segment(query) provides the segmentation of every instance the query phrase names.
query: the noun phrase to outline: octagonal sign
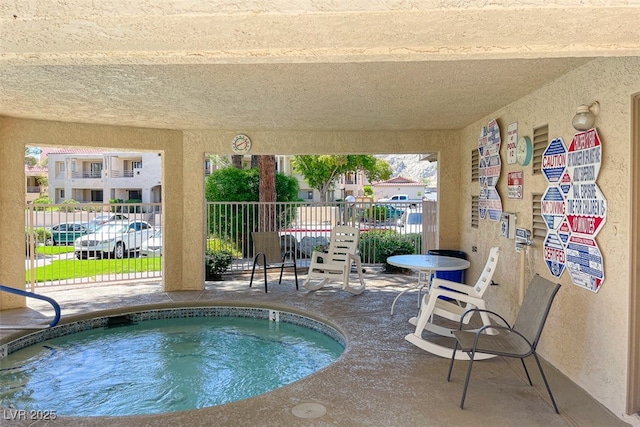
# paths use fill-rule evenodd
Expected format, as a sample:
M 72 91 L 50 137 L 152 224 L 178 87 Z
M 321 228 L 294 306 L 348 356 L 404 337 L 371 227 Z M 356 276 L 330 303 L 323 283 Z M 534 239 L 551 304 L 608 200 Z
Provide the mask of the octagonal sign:
M 606 222 L 607 202 L 595 181 L 574 184 L 566 198 L 566 214 L 572 233 L 578 233 L 583 235 L 595 237 L 602 228 Z
M 556 231 L 548 231 L 544 243 L 544 260 L 551 275 L 555 277 L 560 277 L 565 269 L 565 264 L 566 256 L 563 243 L 558 235 Z
M 565 201 L 562 193 L 559 187 L 555 186 L 549 186 L 546 190 L 542 197 L 541 208 L 541 213 L 549 230 L 556 230 L 558 228 L 565 217 Z
M 573 184 L 584 182 L 595 182 L 599 173 L 601 162 L 602 147 L 600 139 L 595 128 L 587 131 L 576 133 L 573 138 L 568 148 L 567 157 L 567 171 Z
M 567 244 L 566 251 L 566 267 L 574 284 L 594 292 L 599 290 L 604 280 L 603 258 L 595 239 L 590 237 L 586 237 L 571 235 Z
M 565 145 L 563 139 L 560 137 L 551 141 L 543 153 L 542 160 L 542 171 L 549 183 L 554 184 L 558 183 L 566 169 L 567 159 L 567 150 Z

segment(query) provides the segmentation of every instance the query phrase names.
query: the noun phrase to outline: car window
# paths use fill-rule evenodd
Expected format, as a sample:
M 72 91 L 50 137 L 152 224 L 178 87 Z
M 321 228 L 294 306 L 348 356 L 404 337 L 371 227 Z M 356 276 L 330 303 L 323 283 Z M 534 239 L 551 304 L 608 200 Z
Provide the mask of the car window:
M 410 213 L 407 219 L 407 224 L 421 224 L 422 222 L 422 214 L 420 213 L 412 213 L 411 215 Z

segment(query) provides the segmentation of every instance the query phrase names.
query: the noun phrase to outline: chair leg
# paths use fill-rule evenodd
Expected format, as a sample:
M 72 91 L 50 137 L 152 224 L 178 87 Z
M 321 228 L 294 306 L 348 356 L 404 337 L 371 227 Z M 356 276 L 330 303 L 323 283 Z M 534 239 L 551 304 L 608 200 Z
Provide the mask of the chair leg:
M 452 373 L 452 370 L 456 353 L 458 348 L 458 342 L 456 341 L 454 346 L 448 372 L 447 377 L 447 382 L 450 382 L 450 378 Z
M 559 410 L 556 403 L 545 375 L 542 368 L 541 364 L 538 358 L 536 353 L 534 351 L 533 355 L 535 359 L 537 364 L 543 380 L 548 393 L 556 413 L 559 414 Z
M 521 360 L 524 370 L 530 386 L 533 386 L 533 384 L 532 382 L 525 363 L 524 358 L 519 359 Z
M 296 286 L 296 290 L 299 290 L 298 283 L 297 266 L 294 258 L 293 266 L 294 270 L 295 282 Z
M 470 358 L 466 376 L 464 384 L 463 391 L 460 403 L 460 408 L 463 409 L 464 405 L 464 403 L 469 382 L 472 369 L 472 365 L 474 360 L 475 354 L 475 350 L 471 351 L 473 352 L 468 352 L 469 358 Z
M 252 272 L 250 280 L 250 287 L 252 287 L 252 284 L 254 277 L 255 270 L 257 262 L 257 255 L 254 259 L 253 268 L 252 267 Z

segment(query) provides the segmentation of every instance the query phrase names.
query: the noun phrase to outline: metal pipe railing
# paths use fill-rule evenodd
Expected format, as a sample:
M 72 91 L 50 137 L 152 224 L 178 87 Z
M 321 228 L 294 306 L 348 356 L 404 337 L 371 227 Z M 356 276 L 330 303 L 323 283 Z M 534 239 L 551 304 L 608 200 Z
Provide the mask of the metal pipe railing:
M 18 289 L 3 285 L 0 285 L 0 291 L 2 291 L 22 296 L 39 299 L 45 301 L 49 303 L 53 306 L 55 313 L 54 319 L 49 323 L 49 327 L 56 326 L 59 321 L 61 317 L 61 309 L 59 304 L 53 299 L 49 297 Z M 35 329 L 32 327 L 12 327 L 9 329 Z M 6 329 L 8 327 L 6 325 L 2 325 L 2 329 Z

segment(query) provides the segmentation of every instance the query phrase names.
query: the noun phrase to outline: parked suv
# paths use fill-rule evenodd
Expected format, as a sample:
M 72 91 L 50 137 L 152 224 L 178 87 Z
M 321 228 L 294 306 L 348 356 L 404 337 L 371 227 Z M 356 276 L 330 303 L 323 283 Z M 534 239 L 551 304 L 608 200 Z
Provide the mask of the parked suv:
M 145 221 L 137 220 L 135 221 L 113 221 L 106 223 L 94 232 L 81 237 L 75 240 L 74 245 L 75 256 L 79 259 L 85 259 L 89 257 L 101 257 L 122 259 L 126 253 L 135 252 L 139 252 L 143 242 L 153 235 L 154 229 L 150 224 Z

